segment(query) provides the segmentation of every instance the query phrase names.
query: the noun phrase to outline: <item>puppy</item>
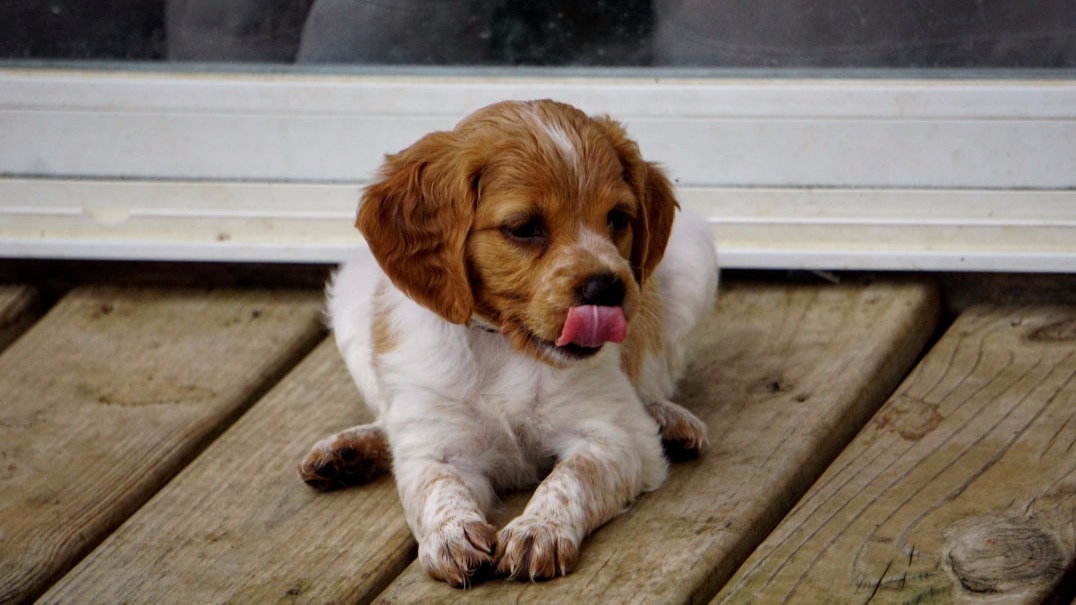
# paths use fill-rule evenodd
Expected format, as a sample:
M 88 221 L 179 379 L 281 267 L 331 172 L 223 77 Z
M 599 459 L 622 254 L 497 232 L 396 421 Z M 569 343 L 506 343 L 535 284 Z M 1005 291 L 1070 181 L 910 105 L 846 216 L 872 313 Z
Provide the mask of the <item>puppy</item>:
M 434 132 L 387 160 L 375 182 L 365 190 L 356 221 L 372 253 L 352 260 L 337 273 L 328 290 L 328 316 L 343 358 L 377 420 L 319 441 L 299 466 L 304 481 L 322 490 L 360 483 L 392 467 L 408 523 L 419 545 L 419 561 L 431 577 L 464 587 L 477 569 L 488 565 L 514 579 L 539 580 L 570 573 L 585 535 L 624 511 L 639 493 L 657 488 L 668 474 L 662 445 L 695 453 L 706 443 L 705 425 L 685 409 L 669 401 L 685 362 L 685 346 L 698 319 L 712 309 L 718 276 L 711 231 L 700 218 L 679 210 L 669 181 L 656 166 L 645 161 L 619 124 L 605 117 L 590 117 L 569 105 L 547 101 L 498 103 L 475 112 L 449 132 Z M 498 532 L 487 520 L 498 493 L 539 483 L 524 512 Z

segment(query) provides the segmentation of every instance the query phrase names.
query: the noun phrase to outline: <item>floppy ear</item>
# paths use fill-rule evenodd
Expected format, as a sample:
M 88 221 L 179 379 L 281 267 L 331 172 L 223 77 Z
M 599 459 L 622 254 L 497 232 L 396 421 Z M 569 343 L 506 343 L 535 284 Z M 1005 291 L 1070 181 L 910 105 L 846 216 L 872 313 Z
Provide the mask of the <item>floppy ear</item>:
M 641 211 L 631 224 L 633 236 L 631 259 L 631 265 L 637 281 L 642 284 L 655 269 L 663 257 L 678 207 L 672 185 L 658 165 L 643 160 L 637 144 L 630 139 L 620 124 L 604 116 L 593 120 L 613 146 L 624 170 L 624 179 L 631 187 L 641 205 Z
M 365 189 L 358 211 L 356 226 L 362 233 L 379 264 L 395 285 L 415 301 L 453 323 L 468 325 L 474 305 L 465 259 L 466 242 L 476 206 L 475 180 L 478 169 L 469 169 L 454 132 L 434 132 L 398 154 L 387 157 L 376 182 Z

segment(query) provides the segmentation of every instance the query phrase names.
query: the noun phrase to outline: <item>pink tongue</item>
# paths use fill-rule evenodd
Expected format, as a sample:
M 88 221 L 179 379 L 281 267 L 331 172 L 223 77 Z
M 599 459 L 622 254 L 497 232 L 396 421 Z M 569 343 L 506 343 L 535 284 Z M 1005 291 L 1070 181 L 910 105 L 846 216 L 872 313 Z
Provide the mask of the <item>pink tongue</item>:
M 626 337 L 626 321 L 621 307 L 589 305 L 574 307 L 569 310 L 561 335 L 555 344 L 561 346 L 572 344 L 590 348 L 598 347 L 607 342 L 621 343 Z

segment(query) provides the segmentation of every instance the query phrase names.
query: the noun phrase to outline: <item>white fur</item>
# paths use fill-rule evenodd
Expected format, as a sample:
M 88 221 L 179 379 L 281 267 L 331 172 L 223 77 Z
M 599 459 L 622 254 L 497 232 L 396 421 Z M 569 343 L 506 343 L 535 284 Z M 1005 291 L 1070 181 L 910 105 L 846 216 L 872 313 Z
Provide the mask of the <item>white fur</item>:
M 575 147 L 568 135 L 560 125 L 542 121 L 542 127 L 543 129 L 569 164 L 576 165 L 578 157 Z

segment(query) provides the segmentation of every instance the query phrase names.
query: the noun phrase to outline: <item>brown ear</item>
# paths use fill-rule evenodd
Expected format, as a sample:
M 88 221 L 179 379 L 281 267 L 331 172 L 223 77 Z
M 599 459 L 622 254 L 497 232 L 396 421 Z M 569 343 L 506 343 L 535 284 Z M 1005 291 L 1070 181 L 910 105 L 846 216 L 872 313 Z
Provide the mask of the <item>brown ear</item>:
M 624 169 L 624 179 L 632 188 L 641 206 L 641 212 L 632 223 L 633 238 L 631 264 L 637 281 L 642 284 L 655 269 L 663 257 L 678 207 L 672 185 L 658 165 L 643 160 L 637 144 L 630 139 L 620 124 L 606 117 L 599 117 L 594 120 L 613 146 Z
M 465 258 L 466 241 L 472 222 L 477 198 L 473 184 L 478 168 L 470 169 L 453 132 L 435 132 L 426 136 L 399 154 L 388 156 L 375 182 L 366 189 L 359 207 L 356 226 L 363 234 L 374 256 L 394 284 L 414 300 L 452 323 L 467 324 L 473 312 L 474 302 L 469 282 Z

